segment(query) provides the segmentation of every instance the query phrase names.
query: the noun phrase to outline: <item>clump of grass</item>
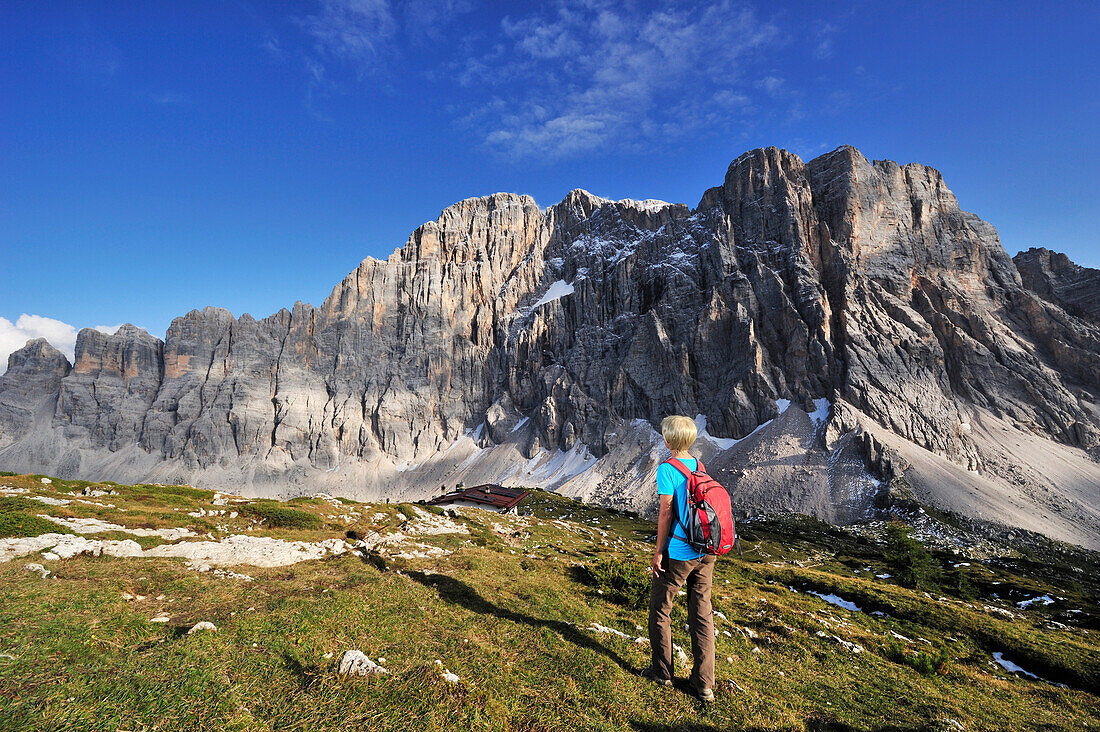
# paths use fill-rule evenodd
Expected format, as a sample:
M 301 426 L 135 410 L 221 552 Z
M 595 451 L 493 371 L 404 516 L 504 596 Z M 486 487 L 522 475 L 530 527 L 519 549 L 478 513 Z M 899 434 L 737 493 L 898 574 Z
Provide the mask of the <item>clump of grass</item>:
M 504 540 L 492 531 L 487 525 L 467 515 L 463 515 L 458 519 L 467 526 L 469 533 L 463 541 L 477 547 L 486 548 L 495 551 L 504 551 Z
M 625 606 L 638 609 L 648 606 L 650 590 L 650 580 L 643 568 L 637 564 L 616 558 L 607 558 L 583 567 L 577 567 L 576 578 L 585 584 L 603 592 L 604 598 Z
M 413 519 L 418 518 L 415 509 L 411 505 L 407 504 L 397 504 L 397 511 L 404 516 L 409 519 Z
M 486 530 L 471 529 L 468 541 L 474 546 L 490 549 L 496 551 L 502 551 L 504 547 L 504 543 L 501 538 Z
M 277 528 L 289 528 L 310 529 L 319 528 L 324 524 L 319 516 L 300 510 L 284 507 L 273 501 L 259 501 L 243 505 L 240 509 L 241 513 L 263 519 L 268 527 Z

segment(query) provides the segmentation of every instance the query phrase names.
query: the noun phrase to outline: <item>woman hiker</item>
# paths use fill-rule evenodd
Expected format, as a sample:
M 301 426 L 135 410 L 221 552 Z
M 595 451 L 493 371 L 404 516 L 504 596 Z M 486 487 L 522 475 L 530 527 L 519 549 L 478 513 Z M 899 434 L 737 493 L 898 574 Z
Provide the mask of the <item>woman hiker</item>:
M 652 656 L 651 665 L 640 675 L 663 686 L 671 686 L 674 673 L 670 612 L 681 586 L 686 586 L 693 665 L 690 680 L 695 693 L 704 702 L 714 701 L 715 644 L 711 598 L 711 590 L 715 556 L 701 554 L 687 545 L 685 528 L 689 523 L 686 477 L 674 466 L 665 461 L 657 470 L 659 509 L 657 539 L 651 566 L 653 576 L 650 596 L 648 629 Z M 666 447 L 670 450 L 672 459 L 679 460 L 689 472 L 696 469 L 698 462 L 687 453 L 698 435 L 693 420 L 683 416 L 668 416 L 662 422 L 661 428 Z

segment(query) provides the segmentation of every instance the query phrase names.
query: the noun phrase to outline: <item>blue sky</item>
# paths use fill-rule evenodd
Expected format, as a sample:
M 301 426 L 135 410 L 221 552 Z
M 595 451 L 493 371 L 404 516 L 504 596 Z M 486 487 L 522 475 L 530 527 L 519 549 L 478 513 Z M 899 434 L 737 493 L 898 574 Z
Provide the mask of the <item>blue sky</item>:
M 1100 210 L 1096 31 L 1100 16 L 1097 3 L 705 2 L 680 4 L 566 0 L 541 3 L 486 3 L 469 0 L 303 0 L 296 2 L 222 0 L 162 3 L 55 1 L 0 4 L 0 249 L 8 286 L 0 289 L 0 344 L 41 332 L 64 342 L 80 327 L 134 322 L 162 338 L 172 318 L 207 304 L 262 317 L 302 299 L 317 304 L 366 255 L 386 257 L 414 228 L 456 200 L 503 190 L 528 193 L 547 206 L 578 186 L 611 198 L 657 198 L 695 205 L 704 189 L 721 181 L 728 163 L 745 149 L 776 144 L 807 158 L 849 143 L 870 156 L 939 167 L 964 206 L 996 225 L 1010 254 L 1036 244 L 1064 251 L 1080 263 L 1100 268 L 1096 223 Z

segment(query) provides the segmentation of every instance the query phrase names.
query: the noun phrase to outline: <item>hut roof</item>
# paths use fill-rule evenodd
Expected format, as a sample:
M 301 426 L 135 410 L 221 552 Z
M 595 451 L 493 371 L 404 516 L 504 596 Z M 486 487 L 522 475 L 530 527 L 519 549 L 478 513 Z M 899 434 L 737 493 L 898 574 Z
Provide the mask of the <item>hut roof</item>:
M 522 501 L 529 493 L 523 489 L 506 487 L 490 484 L 484 484 L 474 487 L 453 491 L 428 501 L 428 505 L 444 505 L 459 502 L 469 502 L 483 504 L 487 507 L 502 511 L 506 511 L 512 508 Z

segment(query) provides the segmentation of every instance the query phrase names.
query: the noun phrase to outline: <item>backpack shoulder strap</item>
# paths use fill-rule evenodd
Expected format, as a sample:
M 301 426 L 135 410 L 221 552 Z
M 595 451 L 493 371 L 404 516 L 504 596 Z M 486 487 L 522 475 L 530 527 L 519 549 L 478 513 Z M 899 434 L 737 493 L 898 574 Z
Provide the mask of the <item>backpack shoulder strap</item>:
M 675 494 L 672 495 L 672 514 L 673 524 L 670 530 L 670 539 L 675 536 L 674 531 L 677 525 L 682 528 L 686 537 L 689 533 L 686 527 L 680 519 L 680 513 Z M 679 459 L 675 458 L 671 458 L 664 462 L 675 468 L 683 475 L 690 486 L 691 473 Z
M 690 480 L 692 473 L 687 468 L 682 461 L 677 458 L 671 458 L 665 462 L 674 467 L 689 480 Z
M 698 458 L 696 458 L 697 466 L 697 472 L 706 473 L 706 471 L 702 461 Z

